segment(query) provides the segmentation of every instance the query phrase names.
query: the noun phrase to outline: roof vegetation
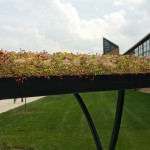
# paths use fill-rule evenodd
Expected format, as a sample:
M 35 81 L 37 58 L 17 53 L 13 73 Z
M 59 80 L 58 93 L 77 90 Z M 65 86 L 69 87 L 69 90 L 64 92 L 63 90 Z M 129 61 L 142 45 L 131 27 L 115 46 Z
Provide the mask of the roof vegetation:
M 47 77 L 56 76 L 73 76 L 92 75 L 115 74 L 131 74 L 146 73 L 150 73 L 150 57 L 137 57 L 133 55 L 129 56 L 130 55 L 124 55 L 120 56 L 116 55 L 102 55 L 94 54 L 96 55 L 80 54 L 76 54 L 64 52 L 58 52 L 51 54 L 45 51 L 37 53 L 31 52 L 22 51 L 18 52 L 13 52 L 15 51 L 8 52 L 1 50 L 0 51 L 0 78 L 4 78 L 15 77 L 13 78 L 21 77 L 25 78 L 34 76 L 39 77 L 43 76 Z

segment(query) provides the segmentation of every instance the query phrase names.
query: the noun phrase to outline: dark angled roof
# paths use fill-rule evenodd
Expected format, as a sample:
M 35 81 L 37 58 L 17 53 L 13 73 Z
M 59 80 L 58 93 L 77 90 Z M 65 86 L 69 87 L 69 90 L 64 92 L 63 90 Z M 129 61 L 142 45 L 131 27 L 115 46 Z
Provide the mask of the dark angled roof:
M 147 34 L 147 35 L 134 45 L 127 51 L 123 54 L 127 54 L 134 50 L 135 48 L 139 46 L 147 40 L 150 39 L 150 33 Z
M 119 48 L 119 46 L 105 38 L 103 38 L 103 54 L 105 54 L 117 48 Z

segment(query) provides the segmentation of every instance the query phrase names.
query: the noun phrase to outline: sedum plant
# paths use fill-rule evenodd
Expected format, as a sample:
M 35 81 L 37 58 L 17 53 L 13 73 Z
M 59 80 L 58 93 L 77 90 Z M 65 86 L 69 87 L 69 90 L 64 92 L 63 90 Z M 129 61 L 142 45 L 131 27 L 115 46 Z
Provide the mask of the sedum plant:
M 38 53 L 22 51 L 18 52 L 18 53 L 13 51 L 9 52 L 8 52 L 1 50 L 0 53 L 0 78 L 7 78 L 12 77 L 16 78 L 20 77 L 23 78 L 36 76 L 37 77 L 46 76 L 44 77 L 59 76 L 76 76 L 89 75 L 122 74 L 127 74 L 150 73 L 150 57 L 137 57 L 133 55 L 124 55 L 120 56 L 116 55 L 100 55 L 76 54 L 64 52 L 59 52 L 51 54 L 50 54 L 45 51 Z

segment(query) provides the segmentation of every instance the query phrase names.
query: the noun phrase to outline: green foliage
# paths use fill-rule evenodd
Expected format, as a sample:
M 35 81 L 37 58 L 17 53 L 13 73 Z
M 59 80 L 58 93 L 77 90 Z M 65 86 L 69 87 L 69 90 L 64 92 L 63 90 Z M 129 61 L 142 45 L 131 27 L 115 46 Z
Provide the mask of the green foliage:
M 113 74 L 129 74 L 146 73 L 150 73 L 150 58 L 148 57 L 140 57 L 124 55 L 125 56 L 111 55 L 96 55 L 80 54 L 76 54 L 64 52 L 64 53 L 60 52 L 49 54 L 48 53 L 44 51 L 39 53 L 28 52 L 24 51 L 20 51 L 19 53 L 13 52 L 5 52 L 1 50 L 0 53 L 0 77 L 15 77 L 15 78 L 19 77 L 24 78 L 34 76 L 40 77 L 41 76 L 49 77 L 52 76 L 58 76 L 71 75 L 75 76 L 90 75 Z
M 45 97 L 37 101 L 32 102 L 27 104 L 28 109 L 28 113 L 23 112 L 25 106 L 22 106 L 13 110 L 0 114 L 0 141 L 4 140 L 11 142 L 11 148 L 24 150 L 25 148 L 39 150 L 95 150 L 96 148 L 89 128 L 85 118 L 78 104 L 73 95 L 57 95 Z M 150 103 L 150 95 L 148 94 L 140 93 L 133 90 L 127 90 L 125 97 L 125 102 L 123 116 L 120 131 L 119 138 L 117 144 L 116 150 L 148 150 L 150 146 L 149 140 L 150 138 L 150 118 L 149 120 L 150 113 L 149 109 Z M 117 91 L 110 91 L 108 92 L 98 92 L 81 94 L 84 101 L 89 110 L 97 129 L 104 149 L 108 149 L 108 147 L 112 130 L 115 112 L 117 95 Z

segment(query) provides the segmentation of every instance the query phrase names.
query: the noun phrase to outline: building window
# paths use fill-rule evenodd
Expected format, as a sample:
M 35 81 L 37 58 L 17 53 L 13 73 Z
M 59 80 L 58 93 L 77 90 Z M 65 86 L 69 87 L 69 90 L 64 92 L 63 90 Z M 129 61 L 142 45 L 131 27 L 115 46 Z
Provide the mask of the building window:
M 139 56 L 143 55 L 143 48 L 142 47 L 144 46 L 140 45 L 139 48 Z
M 133 51 L 135 52 L 135 56 L 136 56 L 140 55 L 138 53 L 138 47 Z
M 150 44 L 148 45 L 147 46 L 147 51 L 150 51 Z
M 136 56 L 150 56 L 150 33 L 147 35 L 142 39 L 135 45 L 126 52 L 125 54 L 130 54 L 128 55 L 133 54 Z
M 147 41 L 147 51 L 149 51 L 150 49 L 150 39 L 148 40 Z
M 103 38 L 103 48 L 104 54 L 108 53 L 113 50 L 117 48 L 119 49 L 119 46 L 113 43 L 105 38 Z
M 144 54 L 147 50 L 147 42 L 148 41 L 144 42 Z
M 150 56 L 150 39 L 148 39 L 148 40 L 144 42 L 143 47 L 144 45 L 144 56 Z
M 134 49 L 135 56 L 150 56 L 150 39 L 149 39 L 146 41 L 145 42 Z
M 144 56 L 150 56 L 150 51 L 148 51 L 144 53 Z

